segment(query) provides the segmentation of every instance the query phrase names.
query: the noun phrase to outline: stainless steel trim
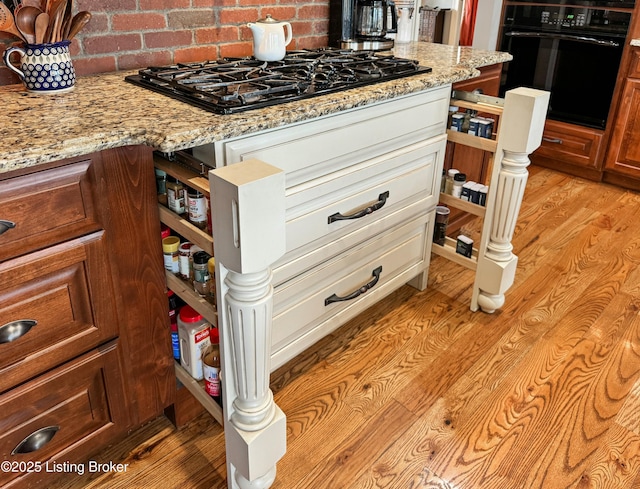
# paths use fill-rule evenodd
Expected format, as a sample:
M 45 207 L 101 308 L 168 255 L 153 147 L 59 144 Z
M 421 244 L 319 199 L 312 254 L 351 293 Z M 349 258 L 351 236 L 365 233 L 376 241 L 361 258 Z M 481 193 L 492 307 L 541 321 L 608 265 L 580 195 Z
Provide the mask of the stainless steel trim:
M 503 35 L 510 37 L 520 37 L 545 38 L 563 40 L 567 40 L 610 47 L 618 47 L 621 45 L 614 41 L 600 39 L 589 37 L 575 35 L 551 33 L 539 32 L 529 32 L 511 31 L 506 33 Z

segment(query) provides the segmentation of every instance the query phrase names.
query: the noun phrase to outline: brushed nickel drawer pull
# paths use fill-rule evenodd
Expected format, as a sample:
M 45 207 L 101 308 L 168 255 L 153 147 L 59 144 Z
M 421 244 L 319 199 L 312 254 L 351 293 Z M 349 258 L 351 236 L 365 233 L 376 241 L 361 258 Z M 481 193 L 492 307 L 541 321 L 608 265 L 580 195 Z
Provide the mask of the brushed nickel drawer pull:
M 49 426 L 37 430 L 28 436 L 13 449 L 10 455 L 30 453 L 38 450 L 42 448 L 51 441 L 51 440 L 61 427 L 59 426 Z
M 7 220 L 0 220 L 0 235 L 11 229 L 15 228 L 16 224 L 14 222 Z
M 346 301 L 352 300 L 357 297 L 366 292 L 372 288 L 378 283 L 382 270 L 382 266 L 380 266 L 375 269 L 372 272 L 373 279 L 368 283 L 362 286 L 355 291 L 343 297 L 340 297 L 334 294 L 329 297 L 325 299 L 325 306 L 335 302 Z
M 559 138 L 554 138 L 542 137 L 543 141 L 555 144 L 563 144 L 563 140 Z
M 372 213 L 378 210 L 384 206 L 389 196 L 389 190 L 379 195 L 378 201 L 374 204 L 353 214 L 345 216 L 340 213 L 336 213 L 328 217 L 328 223 L 330 224 L 335 221 L 342 220 L 357 219 L 363 217 Z
M 0 344 L 9 343 L 18 339 L 30 331 L 32 327 L 37 326 L 37 321 L 30 319 L 22 319 L 7 323 L 1 326 L 0 327 Z

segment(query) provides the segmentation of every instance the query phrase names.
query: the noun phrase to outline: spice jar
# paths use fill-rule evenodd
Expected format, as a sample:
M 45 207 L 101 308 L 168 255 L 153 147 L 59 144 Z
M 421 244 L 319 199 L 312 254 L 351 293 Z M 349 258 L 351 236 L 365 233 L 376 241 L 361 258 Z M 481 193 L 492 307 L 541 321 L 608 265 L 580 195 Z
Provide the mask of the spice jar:
M 459 170 L 455 169 L 452 168 L 447 171 L 447 175 L 445 183 L 445 193 L 450 195 L 452 194 L 454 177 L 455 174 L 459 173 Z
M 179 273 L 179 247 L 180 241 L 178 237 L 174 236 L 170 236 L 163 239 L 162 243 L 164 262 L 164 266 L 166 270 L 172 273 L 177 274 Z
M 466 174 L 458 172 L 454 175 L 453 179 L 453 183 L 451 195 L 454 197 L 460 198 L 461 196 L 463 186 L 466 181 Z
M 186 214 L 186 208 L 185 204 L 186 196 L 185 186 L 178 180 L 169 179 L 166 184 L 167 190 L 167 196 L 168 208 L 177 214 L 182 215 Z
M 205 299 L 209 296 L 211 287 L 211 276 L 209 273 L 208 262 L 211 257 L 209 254 L 204 251 L 198 251 L 193 256 L 194 290 Z
M 179 273 L 181 278 L 185 280 L 190 280 L 192 275 L 191 256 L 191 249 L 193 245 L 191 242 L 182 242 L 179 247 Z
M 204 194 L 195 189 L 189 188 L 187 193 L 188 207 L 188 220 L 197 227 L 201 229 L 206 229 L 207 225 L 207 202 Z

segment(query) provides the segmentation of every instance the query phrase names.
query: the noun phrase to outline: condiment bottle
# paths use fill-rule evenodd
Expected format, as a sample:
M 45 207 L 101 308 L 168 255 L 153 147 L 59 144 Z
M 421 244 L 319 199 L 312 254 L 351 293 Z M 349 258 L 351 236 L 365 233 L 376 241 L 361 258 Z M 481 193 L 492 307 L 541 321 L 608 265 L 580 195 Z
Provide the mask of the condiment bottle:
M 203 372 L 205 383 L 205 389 L 208 394 L 221 405 L 221 385 L 220 374 L 221 366 L 219 340 L 219 333 L 218 328 L 210 328 L 210 339 L 211 345 L 203 357 Z
M 209 254 L 204 251 L 198 251 L 193 256 L 194 289 L 202 297 L 206 298 L 210 295 L 211 281 L 211 277 L 209 273 L 208 262 L 211 257 Z
M 197 227 L 201 229 L 206 229 L 207 225 L 207 202 L 204 194 L 195 189 L 189 188 L 187 193 L 188 207 L 188 220 Z
M 177 214 L 182 215 L 186 214 L 186 193 L 184 185 L 179 180 L 169 179 L 166 184 L 167 190 L 167 196 L 168 208 Z
M 178 251 L 180 242 L 180 239 L 176 236 L 170 236 L 162 239 L 162 244 L 164 260 L 164 266 L 166 270 L 172 273 L 177 274 L 179 273 L 179 255 Z
M 458 172 L 454 175 L 453 180 L 454 178 L 451 195 L 454 197 L 460 198 L 461 196 L 463 186 L 466 181 L 466 174 Z
M 179 273 L 181 278 L 185 280 L 190 280 L 192 275 L 191 254 L 192 243 L 187 241 L 180 244 L 179 249 Z
M 452 168 L 447 171 L 447 175 L 445 183 L 445 193 L 450 195 L 452 194 L 453 184 L 453 179 L 455 174 L 459 173 L 459 170 L 455 169 Z
M 180 310 L 178 318 L 178 328 L 180 343 L 180 360 L 182 367 L 184 367 L 195 380 L 203 380 L 203 368 L 202 359 L 203 353 L 210 347 L 210 340 L 209 336 L 210 324 L 196 311 L 190 305 L 185 305 Z

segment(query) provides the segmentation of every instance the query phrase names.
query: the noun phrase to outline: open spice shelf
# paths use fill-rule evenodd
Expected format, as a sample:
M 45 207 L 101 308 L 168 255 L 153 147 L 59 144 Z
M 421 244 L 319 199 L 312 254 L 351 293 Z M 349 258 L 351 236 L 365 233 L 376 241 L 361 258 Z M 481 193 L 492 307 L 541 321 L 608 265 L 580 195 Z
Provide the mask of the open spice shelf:
M 170 210 L 162 204 L 158 204 L 160 221 L 187 240 L 206 251 L 209 255 L 213 256 L 213 239 L 211 235 L 195 226 L 186 219 Z M 205 318 L 211 325 L 217 327 L 218 323 L 217 310 L 195 291 L 192 284 L 167 271 L 166 276 L 167 287 Z M 175 365 L 176 377 L 180 382 L 218 423 L 223 424 L 223 414 L 221 406 L 205 392 L 204 381 L 196 381 L 176 360 Z M 179 180 L 189 187 L 197 189 L 208 197 L 210 192 L 208 179 L 191 169 L 177 163 L 169 161 L 155 154 L 154 161 L 156 168 L 163 170 L 169 175 Z

